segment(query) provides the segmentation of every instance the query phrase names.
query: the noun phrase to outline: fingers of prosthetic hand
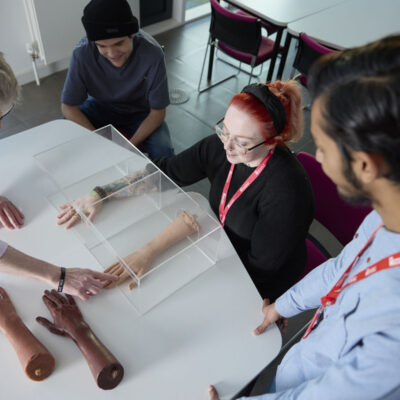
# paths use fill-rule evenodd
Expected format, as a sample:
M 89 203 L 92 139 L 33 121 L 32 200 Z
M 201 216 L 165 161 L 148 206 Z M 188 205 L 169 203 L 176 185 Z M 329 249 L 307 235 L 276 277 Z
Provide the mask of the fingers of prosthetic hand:
M 63 210 L 57 217 L 57 225 L 61 225 L 66 223 L 65 228 L 65 229 L 69 229 L 81 220 L 81 216 L 76 211 L 74 207 L 69 203 L 66 204 L 59 207 L 61 208 L 59 209 Z
M 114 288 L 124 281 L 129 277 L 129 274 L 125 267 L 120 264 L 121 263 L 116 263 L 104 271 L 113 275 L 117 276 L 117 280 L 110 282 L 108 282 L 102 287 L 108 289 Z
M 59 329 L 52 323 L 47 319 L 43 317 L 36 317 L 36 321 L 41 325 L 47 329 L 49 331 L 54 334 L 62 336 L 66 336 L 67 334 L 63 330 Z

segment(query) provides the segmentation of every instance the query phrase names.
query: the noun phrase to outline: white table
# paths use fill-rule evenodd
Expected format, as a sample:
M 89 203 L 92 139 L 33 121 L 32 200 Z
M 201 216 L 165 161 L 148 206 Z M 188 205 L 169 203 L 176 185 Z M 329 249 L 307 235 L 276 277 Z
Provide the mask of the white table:
M 278 28 L 273 55 L 271 59 L 271 63 L 267 77 L 267 81 L 271 81 L 279 48 L 281 41 L 283 30 L 287 27 L 288 23 L 292 22 L 334 6 L 346 0 L 305 0 L 301 1 L 297 0 L 225 0 L 229 3 L 261 19 L 273 24 Z M 281 65 L 283 65 L 281 60 L 279 72 L 281 69 Z M 278 71 L 278 77 L 280 76 Z
M 349 48 L 363 45 L 391 34 L 400 33 L 400 23 L 399 19 L 400 11 L 400 1 L 396 0 L 351 0 L 340 4 L 330 9 L 322 11 L 317 14 L 309 16 L 288 24 L 288 31 L 291 35 L 296 36 L 303 32 L 317 40 L 319 42 L 330 47 L 341 49 Z
M 227 0 L 227 2 L 275 25 L 286 27 L 289 23 L 324 10 L 348 0 L 303 0 L 305 1 L 292 0 Z
M 218 263 L 189 284 L 176 292 L 143 316 L 138 315 L 119 289 L 105 291 L 89 301 L 78 303 L 84 316 L 95 332 L 125 367 L 125 376 L 121 384 L 110 393 L 98 389 L 83 358 L 71 340 L 53 335 L 35 322 L 36 315 L 50 316 L 41 299 L 45 285 L 0 274 L 0 284 L 6 289 L 24 322 L 52 353 L 56 360 L 56 369 L 48 379 L 40 383 L 30 381 L 23 373 L 13 349 L 5 337 L 0 336 L 1 372 L 0 377 L 1 397 L 5 399 L 103 399 L 107 398 L 151 400 L 160 399 L 186 400 L 207 399 L 206 390 L 208 384 L 215 384 L 223 400 L 232 397 L 278 354 L 281 344 L 281 335 L 276 326 L 271 326 L 263 336 L 253 337 L 250 332 L 261 320 L 261 299 L 230 243 L 224 235 L 224 256 Z M 56 210 L 46 201 L 46 196 L 55 191 L 54 185 L 35 164 L 33 155 L 74 138 L 89 134 L 87 130 L 68 121 L 57 120 L 29 130 L 0 141 L 0 163 L 2 174 L 0 192 L 11 199 L 24 211 L 26 224 L 19 232 L 0 229 L 0 237 L 22 251 L 60 265 L 85 267 L 100 270 L 100 266 L 73 233 L 55 225 Z M 59 162 L 68 168 L 68 159 Z
M 289 23 L 287 27 L 288 34 L 288 38 L 297 37 L 303 32 L 312 37 L 322 44 L 339 50 L 363 45 L 391 34 L 400 33 L 400 24 L 399 20 L 400 10 L 400 1 L 396 0 L 349 0 L 331 8 Z M 283 72 L 283 67 L 279 69 L 278 75 Z

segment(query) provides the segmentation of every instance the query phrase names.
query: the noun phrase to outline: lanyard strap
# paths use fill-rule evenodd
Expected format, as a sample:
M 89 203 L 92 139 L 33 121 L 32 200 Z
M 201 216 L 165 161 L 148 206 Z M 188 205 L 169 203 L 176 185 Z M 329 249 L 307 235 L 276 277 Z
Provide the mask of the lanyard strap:
M 235 165 L 233 163 L 231 166 L 224 186 L 220 202 L 219 209 L 219 218 L 222 226 L 224 227 L 227 213 L 233 204 L 241 195 L 254 181 L 261 173 L 267 165 L 274 152 L 274 148 L 271 148 L 264 159 L 259 165 L 246 180 L 242 185 L 236 192 L 226 206 L 225 205 L 228 191 L 232 177 Z
M 386 257 L 371 266 L 366 268 L 354 276 L 345 284 L 344 283 L 349 275 L 351 270 L 355 263 L 370 244 L 378 231 L 383 226 L 382 222 L 373 233 L 366 243 L 358 253 L 352 262 L 334 286 L 329 292 L 329 293 L 321 298 L 321 305 L 316 312 L 303 337 L 304 340 L 314 327 L 314 325 L 325 307 L 334 304 L 337 298 L 345 288 L 382 270 L 388 269 L 400 266 L 400 252 L 394 254 Z

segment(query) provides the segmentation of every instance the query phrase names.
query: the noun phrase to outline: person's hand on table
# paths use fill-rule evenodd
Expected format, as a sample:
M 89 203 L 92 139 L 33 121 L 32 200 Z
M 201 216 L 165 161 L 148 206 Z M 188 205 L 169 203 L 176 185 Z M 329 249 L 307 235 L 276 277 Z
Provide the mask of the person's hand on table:
M 264 315 L 264 320 L 253 332 L 255 336 L 262 334 L 266 330 L 268 326 L 275 322 L 277 322 L 280 329 L 285 333 L 287 326 L 288 322 L 286 318 L 284 318 L 277 312 L 275 307 L 275 303 L 271 304 L 270 303 L 269 299 L 263 299 L 262 311 Z M 218 400 L 220 399 L 217 391 L 213 385 L 209 385 L 208 390 L 209 400 Z
M 104 281 L 113 282 L 118 280 L 118 277 L 111 274 L 103 273 L 87 269 L 75 268 L 67 268 L 64 283 L 63 292 L 78 297 L 82 300 L 86 300 L 99 293 L 103 286 Z M 55 287 L 58 287 L 59 274 L 54 280 Z
M 75 209 L 79 209 L 87 216 L 90 221 L 93 221 L 94 217 L 100 210 L 102 206 L 102 202 L 100 196 L 95 192 L 93 191 L 88 194 L 82 197 L 77 199 L 72 203 L 68 203 L 60 206 L 61 212 L 57 217 L 57 225 L 65 224 L 65 230 L 70 228 L 79 222 L 81 218 Z
M 0 196 L 0 221 L 4 227 L 11 230 L 18 229 L 22 227 L 24 223 L 24 216 L 13 203 L 6 198 L 7 197 Z
M 269 299 L 263 299 L 262 312 L 264 315 L 264 319 L 262 323 L 252 332 L 255 336 L 262 334 L 266 330 L 268 326 L 277 321 L 278 327 L 282 330 L 283 334 L 286 330 L 288 323 L 288 319 L 284 318 L 277 312 L 275 307 L 275 303 L 271 304 L 270 303 Z
M 220 399 L 217 391 L 214 386 L 210 385 L 208 388 L 208 390 L 209 400 L 218 400 Z

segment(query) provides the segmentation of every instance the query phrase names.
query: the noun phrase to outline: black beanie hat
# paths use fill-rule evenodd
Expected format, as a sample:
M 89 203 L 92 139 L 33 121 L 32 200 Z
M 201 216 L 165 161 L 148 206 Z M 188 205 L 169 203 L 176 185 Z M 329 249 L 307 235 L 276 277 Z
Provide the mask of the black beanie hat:
M 132 13 L 130 6 L 126 0 L 91 0 L 84 9 L 83 13 L 82 22 L 86 31 L 88 39 L 91 41 L 101 40 L 119 37 L 128 36 L 137 32 L 139 28 L 138 20 Z

